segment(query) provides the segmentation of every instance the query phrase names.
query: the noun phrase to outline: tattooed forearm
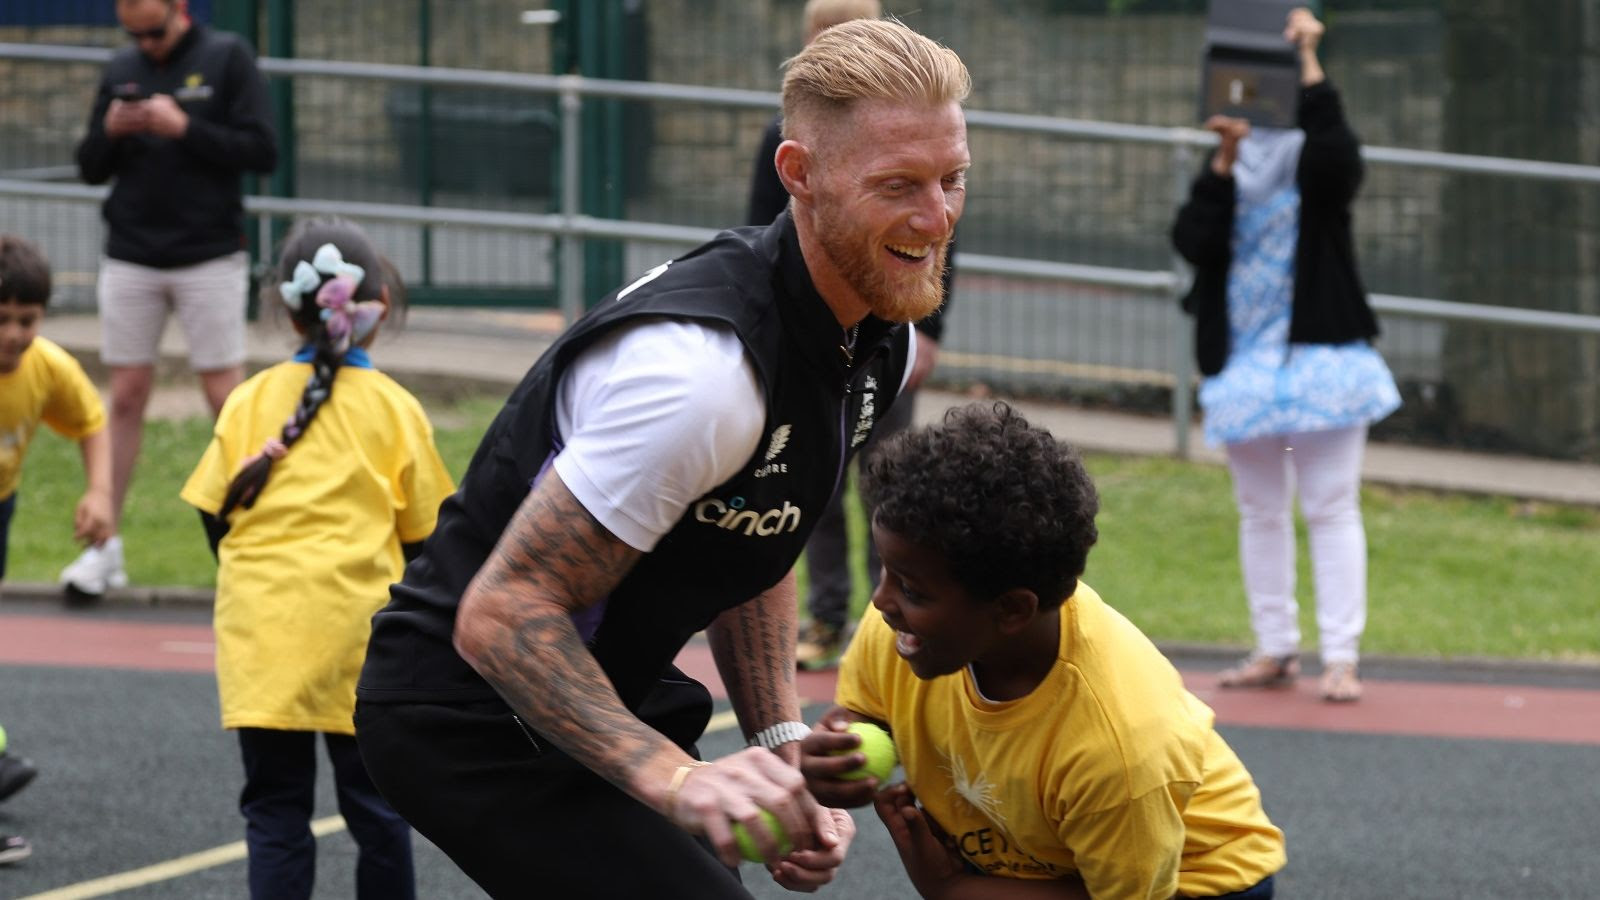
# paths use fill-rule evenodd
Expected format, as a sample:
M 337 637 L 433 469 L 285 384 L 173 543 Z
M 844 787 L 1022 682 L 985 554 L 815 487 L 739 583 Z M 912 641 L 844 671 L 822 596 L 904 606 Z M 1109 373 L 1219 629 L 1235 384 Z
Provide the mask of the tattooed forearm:
M 456 643 L 465 658 L 533 728 L 565 752 L 625 790 L 629 788 L 629 776 L 655 755 L 673 750 L 664 737 L 637 719 L 624 705 L 574 627 L 572 615 L 606 597 L 637 560 L 640 554 L 605 531 L 551 470 L 527 497 L 463 598 L 457 624 Z
M 708 631 L 715 660 L 726 689 L 747 736 L 773 723 L 799 719 L 799 707 L 795 689 L 794 648 L 797 635 L 793 578 L 792 574 L 763 595 L 722 614 Z

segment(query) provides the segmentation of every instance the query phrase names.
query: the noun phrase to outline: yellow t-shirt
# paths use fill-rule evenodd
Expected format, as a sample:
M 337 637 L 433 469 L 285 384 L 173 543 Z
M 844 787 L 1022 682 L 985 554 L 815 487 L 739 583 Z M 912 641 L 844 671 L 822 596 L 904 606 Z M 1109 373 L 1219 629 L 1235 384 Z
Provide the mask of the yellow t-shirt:
M 105 428 L 105 413 L 99 395 L 78 361 L 60 346 L 43 337 L 36 337 L 21 356 L 17 369 L 9 373 L 0 373 L 0 501 L 10 497 L 19 487 L 23 459 L 40 422 L 68 439 L 78 441 Z
M 355 686 L 370 633 L 370 617 L 388 600 L 388 587 L 403 574 L 402 543 L 420 542 L 433 531 L 439 505 L 454 488 L 435 446 L 431 427 L 418 401 L 382 372 L 347 365 L 338 372 L 331 394 L 299 441 L 272 468 L 270 477 L 252 509 L 235 508 L 220 547 L 214 622 L 223 728 L 254 727 L 352 734 Z M 259 373 L 233 391 L 220 414 L 211 443 L 180 495 L 203 512 L 218 513 L 232 477 L 269 437 L 276 437 L 298 402 L 311 371 L 309 364 L 288 362 Z
M 841 664 L 837 704 L 889 724 L 910 786 L 925 809 L 956 841 L 966 860 L 984 872 L 1001 877 L 1053 879 L 1077 875 L 1094 898 L 1157 898 L 1211 896 L 1246 889 L 1282 868 L 1286 858 L 1282 832 L 1269 822 L 1250 774 L 1215 730 L 1213 712 L 1184 688 L 1177 670 L 1142 633 L 1083 584 L 1062 608 L 1059 662 L 1029 696 L 999 703 L 981 697 L 968 670 L 924 682 L 895 652 L 893 632 L 874 608 L 868 610 Z

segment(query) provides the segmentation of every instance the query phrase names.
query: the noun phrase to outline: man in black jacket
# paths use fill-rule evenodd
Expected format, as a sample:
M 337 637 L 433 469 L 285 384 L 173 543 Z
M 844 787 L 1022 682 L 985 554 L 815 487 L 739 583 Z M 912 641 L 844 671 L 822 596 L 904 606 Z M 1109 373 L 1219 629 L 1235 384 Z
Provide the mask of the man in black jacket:
M 150 396 L 159 342 L 169 311 L 175 311 L 186 335 L 191 363 L 214 415 L 243 375 L 248 260 L 245 251 L 241 177 L 244 172 L 268 173 L 276 166 L 277 150 L 266 86 L 248 47 L 236 37 L 191 22 L 186 0 L 117 0 L 116 16 L 135 45 L 119 51 L 105 67 L 86 135 L 76 151 L 81 178 L 92 185 L 115 179 L 102 211 L 109 231 L 98 283 L 103 361 L 110 367 L 113 525 L 119 523 L 133 469 L 140 450 L 144 412 Z M 61 574 L 70 594 L 92 597 L 126 583 L 120 534 L 89 548 Z
M 856 21 L 828 30 L 790 63 L 783 89 L 788 136 L 776 153 L 776 167 L 795 202 L 767 227 L 732 229 L 604 298 L 540 357 L 491 426 L 426 545 L 376 617 L 357 693 L 356 728 L 364 762 L 385 799 L 495 897 L 748 898 L 732 868 L 740 856 L 733 829 L 748 828 L 775 881 L 808 891 L 831 879 L 855 832 L 848 814 L 818 806 L 796 766 L 805 733 L 793 674 L 796 622 L 793 566 L 820 510 L 916 364 L 907 323 L 937 307 L 945 246 L 964 204 L 968 152 L 961 103 L 970 89 L 966 70 L 954 53 L 892 21 Z M 682 647 L 703 628 L 749 748 L 706 764 L 694 749 L 713 708 L 708 690 L 672 665 Z

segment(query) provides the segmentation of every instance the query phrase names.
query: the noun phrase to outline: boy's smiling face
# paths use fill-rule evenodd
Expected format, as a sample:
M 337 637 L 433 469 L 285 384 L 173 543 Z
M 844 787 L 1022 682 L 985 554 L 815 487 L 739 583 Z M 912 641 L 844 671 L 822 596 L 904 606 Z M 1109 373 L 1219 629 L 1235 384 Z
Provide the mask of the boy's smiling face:
M 871 601 L 896 633 L 896 650 L 919 678 L 930 679 L 959 671 L 969 663 L 976 661 L 1005 641 L 998 623 L 1000 611 L 995 604 L 974 599 L 952 576 L 947 561 L 939 554 L 875 523 L 871 527 L 884 567 L 884 576 Z
M 37 304 L 23 303 L 11 298 L 0 299 L 0 373 L 13 373 L 20 364 L 22 355 L 37 336 L 44 308 Z

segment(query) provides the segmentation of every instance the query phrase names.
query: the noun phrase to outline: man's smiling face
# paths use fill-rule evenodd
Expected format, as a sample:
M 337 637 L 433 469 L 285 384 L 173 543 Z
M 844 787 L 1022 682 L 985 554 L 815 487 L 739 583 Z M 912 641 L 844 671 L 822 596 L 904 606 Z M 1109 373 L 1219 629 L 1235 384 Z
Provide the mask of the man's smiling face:
M 970 163 L 964 118 L 959 103 L 926 105 L 884 100 L 866 100 L 856 103 L 844 121 L 828 131 L 827 145 L 818 149 L 815 205 L 818 242 L 827 258 L 818 262 L 828 267 L 865 302 L 874 316 L 894 322 L 916 322 L 936 310 L 943 297 L 941 278 L 946 261 L 947 246 L 964 205 L 966 171 Z

